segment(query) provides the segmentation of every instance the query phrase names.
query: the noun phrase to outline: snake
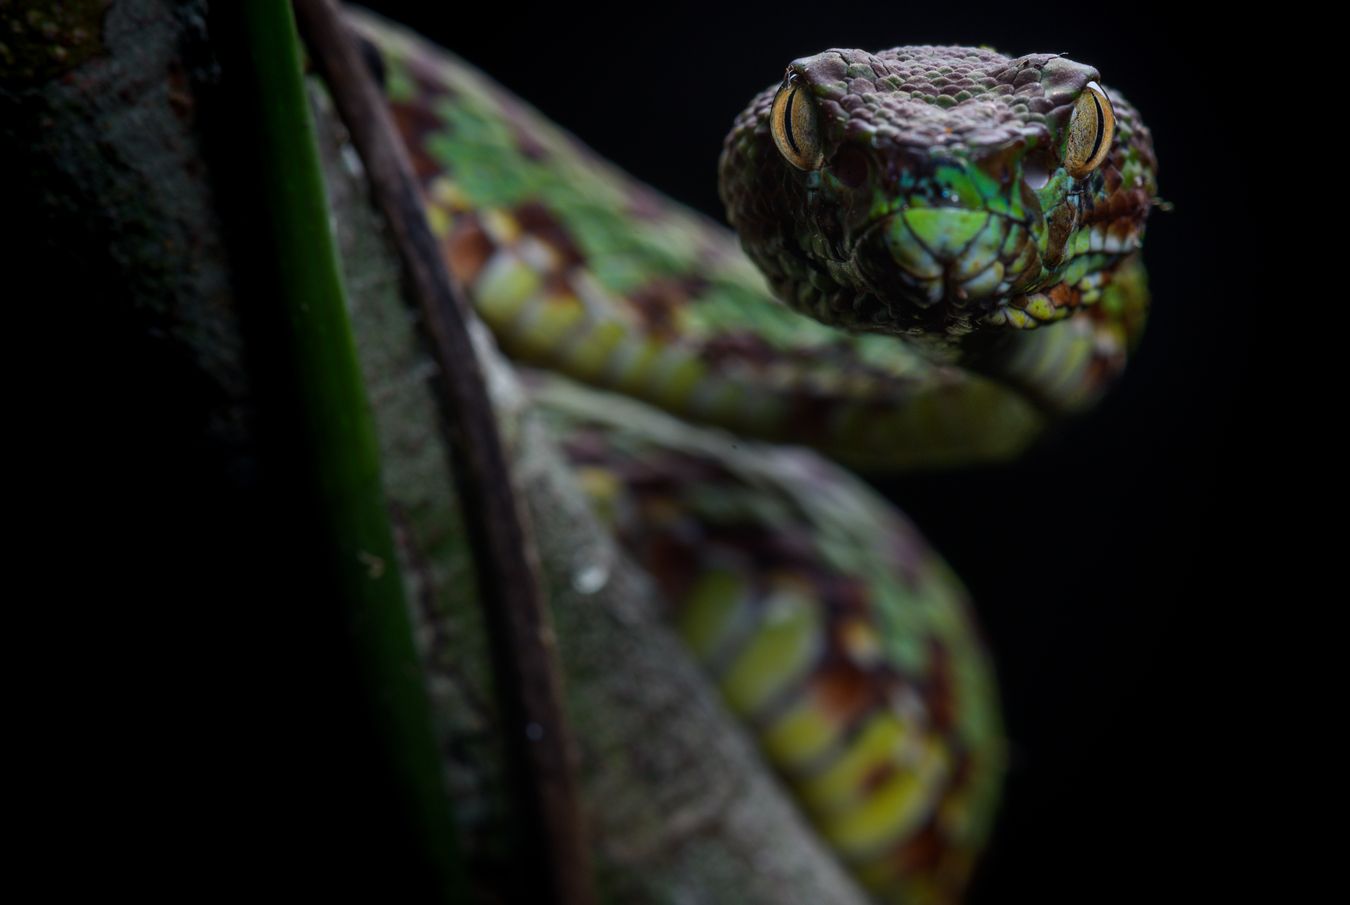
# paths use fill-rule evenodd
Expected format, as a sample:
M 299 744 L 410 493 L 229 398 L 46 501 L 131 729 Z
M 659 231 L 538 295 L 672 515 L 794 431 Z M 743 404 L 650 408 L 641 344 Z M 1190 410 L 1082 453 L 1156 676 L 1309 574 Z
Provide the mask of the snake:
M 735 119 L 718 163 L 719 190 L 732 231 L 628 176 L 469 64 L 397 26 L 363 17 L 357 27 L 375 55 L 390 109 L 419 181 L 427 216 L 451 271 L 501 348 L 520 370 L 596 513 L 661 592 L 673 624 L 816 830 L 865 890 L 884 903 L 960 902 L 995 817 L 1007 756 L 993 670 L 964 586 L 903 515 L 852 473 L 948 468 L 1008 458 L 1028 449 L 1055 421 L 1087 411 L 1118 377 L 1142 333 L 1150 300 L 1140 251 L 1157 184 L 1152 139 L 1137 111 L 1092 68 L 1054 53 L 1010 57 L 985 47 L 909 46 L 874 52 L 840 48 L 793 60 Z

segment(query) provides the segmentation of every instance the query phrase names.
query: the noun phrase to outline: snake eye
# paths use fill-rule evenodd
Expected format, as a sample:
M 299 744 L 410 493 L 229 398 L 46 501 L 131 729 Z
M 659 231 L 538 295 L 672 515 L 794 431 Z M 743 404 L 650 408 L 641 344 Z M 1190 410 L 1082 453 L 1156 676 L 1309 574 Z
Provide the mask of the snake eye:
M 795 77 L 789 76 L 776 95 L 770 113 L 770 128 L 777 149 L 793 166 L 803 170 L 812 170 L 820 166 L 823 156 L 820 143 L 816 108 L 806 92 L 797 83 Z
M 1109 151 L 1114 133 L 1114 114 L 1109 100 L 1096 82 L 1089 82 L 1077 100 L 1070 119 L 1068 141 L 1064 158 L 1064 166 L 1075 179 L 1085 177 L 1099 166 Z

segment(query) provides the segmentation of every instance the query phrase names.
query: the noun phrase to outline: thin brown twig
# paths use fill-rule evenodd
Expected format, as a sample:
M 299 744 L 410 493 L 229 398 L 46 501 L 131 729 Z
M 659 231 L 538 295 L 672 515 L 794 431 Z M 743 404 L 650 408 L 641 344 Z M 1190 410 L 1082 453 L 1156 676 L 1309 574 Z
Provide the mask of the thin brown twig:
M 294 0 L 297 18 L 314 62 L 326 82 L 368 174 L 376 201 L 389 224 L 440 375 L 432 382 L 454 455 L 451 459 L 473 552 L 512 766 L 513 788 L 521 818 L 521 880 L 531 887 L 529 901 L 562 905 L 589 905 L 595 901 L 587 836 L 582 819 L 571 733 L 562 709 L 561 682 L 552 643 L 553 634 L 539 578 L 537 556 L 514 484 L 483 375 L 467 330 L 473 312 L 448 270 L 428 224 L 412 170 L 387 109 L 334 0 Z

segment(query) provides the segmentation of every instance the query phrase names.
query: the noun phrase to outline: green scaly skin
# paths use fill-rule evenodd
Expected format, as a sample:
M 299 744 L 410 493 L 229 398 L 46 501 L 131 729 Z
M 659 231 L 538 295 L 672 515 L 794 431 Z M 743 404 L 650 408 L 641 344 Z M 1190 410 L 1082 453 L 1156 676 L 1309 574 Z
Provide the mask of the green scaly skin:
M 1154 163 L 1147 131 L 1123 98 L 1111 93 L 1118 129 L 1106 162 L 1078 180 L 1060 166 L 1068 109 L 1095 71 L 1052 55 L 1013 59 L 970 48 L 901 48 L 887 52 L 833 51 L 793 62 L 790 72 L 818 104 L 824 160 L 816 171 L 794 169 L 775 149 L 766 123 L 775 88 L 754 99 L 727 139 L 720 169 L 722 194 L 748 257 L 730 232 L 635 183 L 475 70 L 404 33 L 364 17 L 357 23 L 383 59 L 391 108 L 409 149 L 448 262 L 505 351 L 535 374 L 530 383 L 597 510 L 665 593 L 675 623 L 823 836 L 879 901 L 941 904 L 959 900 L 992 818 L 1003 767 L 1003 745 L 992 673 L 959 582 L 896 511 L 838 468 L 806 450 L 763 443 L 803 443 L 849 463 L 888 468 L 947 466 L 1014 455 L 1054 417 L 1086 408 L 1106 389 L 1142 328 L 1148 298 L 1137 248 L 1154 191 Z

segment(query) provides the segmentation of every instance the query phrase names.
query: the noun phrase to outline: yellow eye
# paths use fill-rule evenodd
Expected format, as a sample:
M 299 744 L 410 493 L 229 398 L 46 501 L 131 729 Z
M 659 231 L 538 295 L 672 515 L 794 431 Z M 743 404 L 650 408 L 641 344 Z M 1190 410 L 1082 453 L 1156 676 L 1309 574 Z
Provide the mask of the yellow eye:
M 789 77 L 780 88 L 774 100 L 770 115 L 770 128 L 776 146 L 781 154 L 794 166 L 803 170 L 811 170 L 820 166 L 823 156 L 820 143 L 816 108 L 808 94 L 793 78 Z
M 1114 116 L 1110 101 L 1097 83 L 1089 82 L 1077 100 L 1070 119 L 1068 141 L 1065 153 L 1064 166 L 1072 177 L 1081 178 L 1093 172 L 1103 161 L 1110 149 L 1114 133 Z

